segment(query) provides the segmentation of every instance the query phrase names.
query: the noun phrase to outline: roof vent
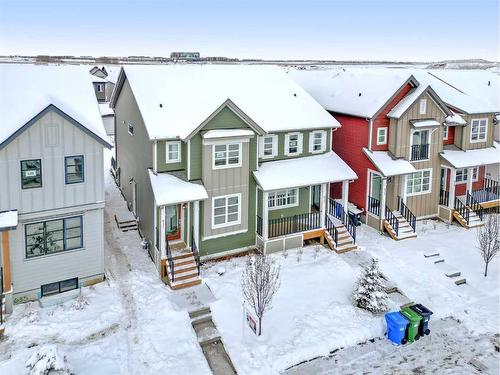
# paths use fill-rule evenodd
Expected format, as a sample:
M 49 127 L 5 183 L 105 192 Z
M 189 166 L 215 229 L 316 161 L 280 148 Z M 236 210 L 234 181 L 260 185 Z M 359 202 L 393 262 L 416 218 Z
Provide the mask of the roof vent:
M 358 92 L 358 96 L 361 97 L 362 95 L 361 91 L 359 94 Z
M 295 97 L 297 97 L 297 94 L 295 93 L 292 95 Z
M 491 86 L 491 81 L 488 81 L 488 86 Z
M 161 102 L 159 105 L 160 108 L 163 108 L 163 106 Z

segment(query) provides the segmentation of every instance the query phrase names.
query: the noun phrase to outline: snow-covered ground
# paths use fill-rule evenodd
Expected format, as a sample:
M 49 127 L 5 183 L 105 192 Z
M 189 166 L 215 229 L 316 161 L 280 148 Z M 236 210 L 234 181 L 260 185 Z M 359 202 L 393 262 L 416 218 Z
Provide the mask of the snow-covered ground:
M 127 209 L 118 190 L 106 171 L 106 202 L 105 219 L 106 267 L 107 281 L 81 290 L 83 298 L 88 304 L 80 310 L 73 300 L 58 306 L 41 308 L 37 302 L 15 306 L 13 315 L 8 319 L 6 326 L 6 337 L 0 341 L 0 374 L 5 375 L 27 374 L 25 363 L 40 346 L 54 343 L 67 357 L 69 365 L 76 374 L 150 374 L 163 373 L 184 375 L 189 374 L 207 374 L 211 373 L 197 340 L 186 311 L 176 311 L 176 306 L 171 302 L 173 293 L 161 282 L 151 261 L 141 246 L 137 232 L 122 233 L 117 229 L 113 214 Z
M 383 314 L 373 315 L 353 307 L 351 301 L 352 288 L 362 265 L 373 256 L 379 259 L 381 269 L 391 282 L 399 287 L 412 301 L 424 304 L 434 312 L 431 324 L 432 334 L 424 339 L 430 347 L 436 364 L 452 353 L 470 352 L 474 344 L 482 338 L 491 344 L 490 350 L 494 356 L 490 337 L 499 330 L 498 312 L 499 300 L 499 259 L 490 266 L 490 275 L 486 278 L 482 275 L 483 269 L 482 260 L 475 246 L 475 230 L 468 231 L 455 225 L 447 226 L 439 221 L 419 222 L 418 239 L 396 242 L 365 226 L 358 230 L 358 243 L 361 247 L 359 251 L 338 255 L 322 248 L 316 253 L 316 247 L 306 247 L 301 256 L 298 251 L 289 251 L 286 258 L 281 254 L 273 255 L 281 266 L 281 288 L 274 298 L 273 307 L 264 318 L 264 338 L 256 339 L 247 327 L 243 315 L 240 281 L 244 258 L 206 266 L 203 277 L 214 293 L 217 301 L 211 305 L 215 322 L 222 335 L 227 351 L 240 374 L 278 373 L 297 363 L 324 355 L 336 349 L 354 345 L 372 338 L 383 337 L 385 330 Z M 448 345 L 449 351 L 442 348 L 447 333 L 439 332 L 440 319 L 450 316 L 458 320 L 452 330 L 462 330 L 462 336 L 471 340 L 456 340 L 456 345 Z M 450 268 L 459 269 L 467 280 L 467 285 L 457 286 L 443 273 Z M 434 265 L 434 259 L 425 258 L 423 254 L 436 249 L 445 260 L 444 264 Z M 418 345 L 399 348 L 401 354 L 415 356 L 420 350 Z M 403 371 L 408 368 L 395 361 L 393 368 Z M 359 354 L 354 349 L 352 357 L 344 360 L 354 361 Z M 379 345 L 393 346 L 382 340 Z M 440 335 L 441 339 L 433 339 L 433 334 Z M 391 309 L 397 309 L 396 303 L 392 302 Z M 219 276 L 222 267 L 225 273 Z

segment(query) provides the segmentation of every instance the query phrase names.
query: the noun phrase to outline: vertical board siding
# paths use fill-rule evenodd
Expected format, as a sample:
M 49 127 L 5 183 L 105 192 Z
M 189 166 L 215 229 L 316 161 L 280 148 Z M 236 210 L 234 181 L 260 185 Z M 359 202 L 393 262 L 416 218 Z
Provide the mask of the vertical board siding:
M 0 210 L 18 209 L 20 214 L 96 203 L 104 201 L 103 147 L 100 143 L 52 110 L 47 113 L 18 136 L 0 152 L 0 175 L 6 178 L 0 178 Z M 21 181 L 20 160 L 41 159 L 42 165 L 42 188 L 21 189 Z M 65 170 L 64 157 L 74 155 L 84 155 L 84 183 L 65 184 Z
M 454 142 L 457 146 L 464 150 L 468 150 L 484 148 L 493 146 L 495 127 L 493 123 L 494 118 L 494 114 L 490 113 L 485 113 L 483 114 L 467 114 L 464 119 L 465 119 L 467 123 L 466 126 L 460 127 L 461 131 L 461 136 L 460 143 Z M 481 119 L 483 118 L 488 118 L 487 136 L 486 141 L 482 142 L 473 143 L 470 141 L 472 125 L 472 119 Z

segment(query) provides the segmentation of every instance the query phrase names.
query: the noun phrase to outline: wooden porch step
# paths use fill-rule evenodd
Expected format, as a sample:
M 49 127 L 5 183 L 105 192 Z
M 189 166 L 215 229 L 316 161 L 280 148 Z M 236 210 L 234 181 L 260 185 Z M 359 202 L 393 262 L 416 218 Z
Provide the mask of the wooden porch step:
M 198 274 L 197 270 L 195 271 L 193 273 L 193 271 L 185 273 L 179 273 L 175 272 L 174 275 L 174 283 L 180 281 L 187 280 L 191 279 L 198 278 Z M 169 279 L 170 278 L 170 274 L 168 274 Z
M 193 258 L 194 260 L 193 253 L 191 252 L 186 252 L 188 253 L 171 256 L 174 261 L 177 260 L 183 260 L 187 258 Z
M 186 288 L 193 286 L 198 285 L 202 283 L 202 279 L 198 278 L 190 281 L 183 281 L 175 282 L 170 285 L 171 289 L 176 290 Z

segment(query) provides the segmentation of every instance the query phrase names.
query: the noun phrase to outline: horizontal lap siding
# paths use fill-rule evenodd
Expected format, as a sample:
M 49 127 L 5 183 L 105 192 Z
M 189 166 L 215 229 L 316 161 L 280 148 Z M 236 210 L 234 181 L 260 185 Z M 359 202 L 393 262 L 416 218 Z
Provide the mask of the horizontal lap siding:
M 342 127 L 333 132 L 332 143 L 333 149 L 354 171 L 359 178 L 349 185 L 349 201 L 353 203 L 360 208 L 365 208 L 366 202 L 366 195 L 367 173 L 368 169 L 377 170 L 374 166 L 363 152 L 363 148 L 368 147 L 368 121 L 364 118 L 332 113 L 333 115 L 340 123 Z
M 104 266 L 103 215 L 103 209 L 97 209 L 86 211 L 76 211 L 70 214 L 57 215 L 57 211 L 53 211 L 51 215 L 38 218 L 32 222 L 44 221 L 53 218 L 69 217 L 83 214 L 83 244 L 85 248 L 36 258 L 26 259 L 25 254 L 25 222 L 20 222 L 16 230 L 11 232 L 11 260 L 13 288 L 15 294 L 21 293 L 35 289 L 39 289 L 40 285 L 76 277 L 81 278 L 104 274 Z

